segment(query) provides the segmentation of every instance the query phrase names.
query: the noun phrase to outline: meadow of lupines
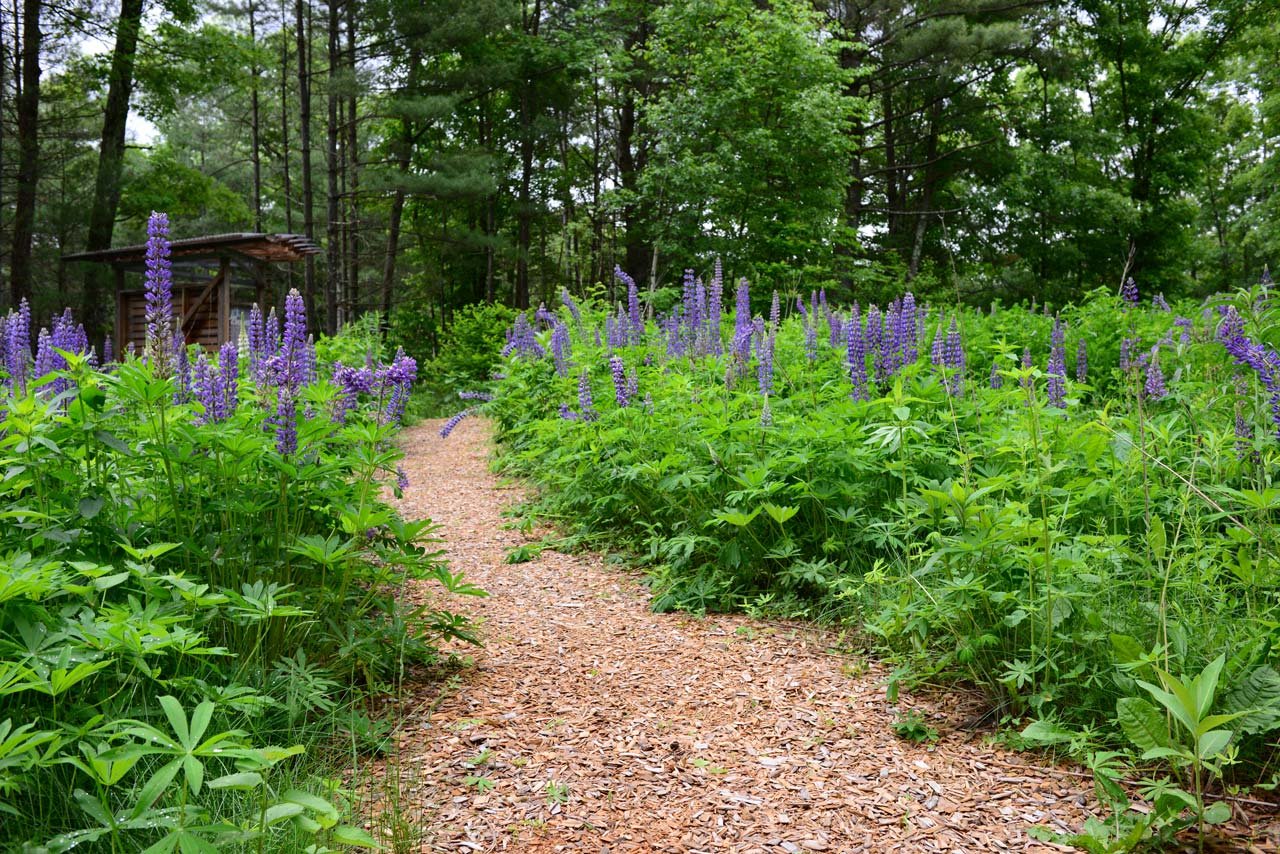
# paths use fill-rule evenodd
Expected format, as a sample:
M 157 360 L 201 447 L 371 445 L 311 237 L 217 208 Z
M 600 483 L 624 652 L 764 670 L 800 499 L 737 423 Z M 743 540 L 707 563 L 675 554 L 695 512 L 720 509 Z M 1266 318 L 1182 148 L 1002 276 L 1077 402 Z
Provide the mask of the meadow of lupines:
M 213 353 L 186 347 L 175 333 L 165 216 L 151 215 L 147 256 L 147 338 L 143 353 L 98 357 L 69 312 L 36 334 L 26 303 L 0 320 L 0 693 L 0 849 L 119 851 L 330 850 L 373 846 L 368 832 L 341 822 L 349 798 L 332 769 L 377 748 L 378 722 L 365 713 L 366 698 L 397 684 L 408 666 L 435 663 L 440 639 L 471 636 L 467 620 L 450 612 L 398 603 L 393 595 L 407 577 L 429 577 L 456 591 L 479 593 L 447 570 L 431 546 L 429 521 L 403 521 L 385 501 L 385 490 L 407 487 L 392 440 L 417 370 L 411 358 L 318 365 L 299 294 L 288 294 L 282 318 L 256 310 L 238 339 Z
M 895 664 L 891 693 L 899 682 L 963 682 L 981 687 L 992 700 L 992 722 L 1031 727 L 1025 737 L 1082 751 L 1128 743 L 1151 762 L 1213 768 L 1235 779 L 1270 779 L 1280 698 L 1273 648 L 1280 620 L 1276 527 L 1280 490 L 1272 486 L 1280 427 L 1280 360 L 1272 346 L 1278 314 L 1268 284 L 1202 303 L 1173 305 L 1127 281 L 1119 294 L 1092 293 L 1077 307 L 965 307 L 923 304 L 908 292 L 888 305 L 834 305 L 824 293 L 754 293 L 745 280 L 730 288 L 717 265 L 704 283 L 690 271 L 674 309 L 646 319 L 635 284 L 618 273 L 629 299 L 621 306 L 563 303 L 517 319 L 484 410 L 497 421 L 504 465 L 541 486 L 535 509 L 585 541 L 621 545 L 647 566 L 657 609 L 733 610 L 841 621 Z M 1223 655 L 1221 678 L 1204 706 L 1238 715 L 1214 722 L 1231 736 L 1210 757 L 1161 754 L 1181 746 L 1179 725 L 1149 690 L 1214 662 Z

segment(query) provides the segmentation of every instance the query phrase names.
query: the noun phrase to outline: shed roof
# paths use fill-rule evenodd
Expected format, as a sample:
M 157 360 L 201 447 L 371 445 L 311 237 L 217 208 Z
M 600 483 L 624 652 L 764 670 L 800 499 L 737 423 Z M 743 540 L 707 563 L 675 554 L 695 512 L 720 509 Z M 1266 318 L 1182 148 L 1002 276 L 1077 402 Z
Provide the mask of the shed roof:
M 240 255 L 257 261 L 292 263 L 303 260 L 308 256 L 320 253 L 320 247 L 304 236 L 288 234 L 241 233 L 225 233 L 174 240 L 170 242 L 170 258 L 174 261 L 190 261 L 213 260 L 228 254 Z M 114 266 L 129 267 L 145 263 L 147 244 L 139 244 L 96 251 L 76 253 L 63 256 L 66 261 L 85 261 L 110 264 Z

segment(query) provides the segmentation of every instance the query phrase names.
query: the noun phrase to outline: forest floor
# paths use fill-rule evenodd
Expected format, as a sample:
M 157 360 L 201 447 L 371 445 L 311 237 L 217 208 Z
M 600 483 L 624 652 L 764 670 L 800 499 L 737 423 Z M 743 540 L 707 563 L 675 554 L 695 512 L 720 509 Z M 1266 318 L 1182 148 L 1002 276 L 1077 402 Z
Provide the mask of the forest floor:
M 439 439 L 436 421 L 419 425 L 402 436 L 411 485 L 400 505 L 407 517 L 429 516 L 439 524 L 452 567 L 491 594 L 447 603 L 478 618 L 485 645 L 454 650 L 475 660 L 451 679 L 408 690 L 391 758 L 376 771 L 373 828 L 397 824 L 414 832 L 412 850 L 464 852 L 856 852 L 863 851 L 950 852 L 1067 850 L 1029 839 L 1031 825 L 1078 831 L 1094 804 L 1088 775 L 1003 749 L 987 731 L 965 726 L 981 708 L 974 699 L 955 692 L 886 702 L 886 669 L 874 661 L 834 649 L 839 638 L 804 624 L 649 612 L 647 591 L 635 578 L 592 553 L 563 554 L 548 549 L 526 563 L 506 564 L 507 553 L 532 538 L 505 526 L 504 510 L 523 495 L 491 474 L 488 424 L 469 418 L 446 440 Z M 895 713 L 914 707 L 940 733 L 936 743 L 917 744 L 894 736 Z M 1241 814 L 1235 825 L 1252 838 L 1232 850 L 1275 851 L 1277 835 Z

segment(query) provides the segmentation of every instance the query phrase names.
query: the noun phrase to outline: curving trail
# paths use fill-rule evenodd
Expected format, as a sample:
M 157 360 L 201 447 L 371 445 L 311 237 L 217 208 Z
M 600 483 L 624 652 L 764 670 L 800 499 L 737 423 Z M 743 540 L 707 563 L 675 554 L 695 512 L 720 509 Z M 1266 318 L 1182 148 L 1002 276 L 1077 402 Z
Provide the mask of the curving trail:
M 434 421 L 406 431 L 403 441 L 411 486 L 400 506 L 407 516 L 429 516 L 440 524 L 452 565 L 492 596 L 449 603 L 480 618 L 486 647 L 473 651 L 475 663 L 447 690 L 431 684 L 407 699 L 397 758 L 379 772 L 399 778 L 401 819 L 419 830 L 421 851 L 626 852 L 951 852 L 1063 850 L 1030 840 L 1024 830 L 1033 823 L 1079 829 L 1091 802 L 1089 781 L 1008 752 L 955 725 L 965 710 L 916 704 L 944 734 L 936 745 L 922 747 L 894 737 L 880 666 L 826 652 L 822 636 L 807 627 L 720 616 L 703 619 L 649 613 L 645 589 L 594 554 L 568 555 L 547 551 L 528 563 L 505 564 L 506 552 L 528 539 L 503 525 L 501 510 L 521 496 L 488 471 L 489 427 L 471 418 L 441 441 Z

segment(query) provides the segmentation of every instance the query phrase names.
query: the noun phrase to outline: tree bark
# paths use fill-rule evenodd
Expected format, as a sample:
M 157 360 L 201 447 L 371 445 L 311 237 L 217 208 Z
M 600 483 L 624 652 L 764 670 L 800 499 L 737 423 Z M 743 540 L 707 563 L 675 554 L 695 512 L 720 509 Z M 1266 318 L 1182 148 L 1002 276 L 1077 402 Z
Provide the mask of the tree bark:
M 310 3 L 306 0 L 295 0 L 298 79 L 299 87 L 299 144 L 301 153 L 303 222 L 304 235 L 310 240 L 314 240 L 314 199 L 312 182 L 310 126 L 311 110 L 309 40 Z M 307 255 L 304 264 L 304 300 L 309 316 L 316 317 L 315 270 L 314 255 Z
M 124 158 L 126 125 L 132 88 L 138 36 L 144 9 L 144 0 L 122 0 L 111 64 L 107 96 L 104 113 L 93 199 L 86 243 L 86 251 L 110 249 L 121 190 L 120 183 Z M 87 265 L 81 314 L 90 341 L 101 342 L 107 333 L 105 309 L 109 302 L 105 294 L 114 288 L 114 277 L 106 265 Z
M 338 104 L 339 26 L 340 20 L 338 0 L 328 0 L 327 52 L 329 65 L 327 79 L 327 115 L 326 132 L 327 154 L 326 258 L 327 264 L 326 289 L 326 331 L 331 335 L 336 333 L 342 319 L 340 309 L 343 293 L 338 176 Z
M 357 98 L 356 0 L 346 0 L 347 69 L 348 75 L 346 142 L 347 155 L 348 197 L 347 230 L 349 242 L 347 280 L 349 295 L 349 309 L 353 317 L 358 315 L 360 303 L 360 276 L 359 191 L 360 169 Z
M 39 165 L 38 119 L 39 115 L 41 70 L 39 63 L 42 35 L 40 28 L 41 0 L 23 0 L 21 56 L 21 89 L 16 103 L 17 135 L 19 155 L 10 275 L 11 303 L 15 306 L 32 295 L 31 259 Z
M 382 272 L 381 298 L 384 324 L 389 321 L 392 305 L 401 226 L 406 196 L 404 181 L 410 166 L 414 131 L 412 122 L 407 115 L 400 115 L 400 134 L 394 145 L 398 173 L 401 177 L 394 192 L 388 219 L 387 239 Z M 421 58 L 421 50 L 416 44 L 410 48 L 405 91 L 411 98 L 415 92 Z
M 257 64 L 256 41 L 256 11 L 255 0 L 250 0 L 247 8 L 251 53 L 251 73 L 250 77 L 251 99 L 251 156 L 253 176 L 254 232 L 262 233 L 262 185 L 261 176 L 260 133 L 259 69 Z

